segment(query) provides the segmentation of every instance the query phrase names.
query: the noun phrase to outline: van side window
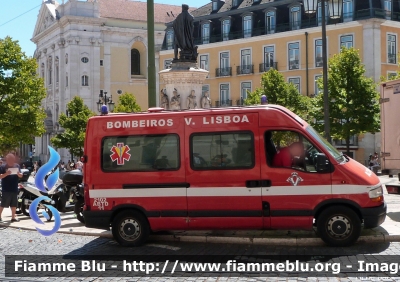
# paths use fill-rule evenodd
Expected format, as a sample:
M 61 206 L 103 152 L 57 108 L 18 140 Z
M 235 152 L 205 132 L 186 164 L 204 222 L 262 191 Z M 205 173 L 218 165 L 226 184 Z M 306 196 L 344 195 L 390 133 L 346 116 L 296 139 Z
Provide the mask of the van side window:
M 191 159 L 191 168 L 195 170 L 231 169 L 248 168 L 254 167 L 255 160 L 254 155 L 254 140 L 252 132 L 236 132 L 234 133 L 211 133 L 193 134 L 190 139 Z
M 107 137 L 103 138 L 102 143 L 102 162 L 101 164 L 103 171 L 113 172 L 120 171 L 146 171 L 169 170 L 178 170 L 180 165 L 179 146 L 179 136 L 175 134 L 166 134 L 164 135 L 149 135 L 129 136 Z
M 266 157 L 268 165 L 271 167 L 287 167 L 293 169 L 310 172 L 317 172 L 316 167 L 316 155 L 321 152 L 307 139 L 300 133 L 292 131 L 267 131 L 264 136 L 265 142 Z

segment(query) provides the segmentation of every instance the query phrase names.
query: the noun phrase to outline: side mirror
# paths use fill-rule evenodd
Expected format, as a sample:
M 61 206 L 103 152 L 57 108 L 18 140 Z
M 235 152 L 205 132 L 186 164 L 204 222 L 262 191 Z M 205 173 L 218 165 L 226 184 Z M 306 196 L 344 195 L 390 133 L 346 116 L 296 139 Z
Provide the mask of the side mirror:
M 317 153 L 316 156 L 316 168 L 317 172 L 329 172 L 331 171 L 331 167 L 330 163 L 328 159 L 325 155 L 326 154 L 321 153 Z

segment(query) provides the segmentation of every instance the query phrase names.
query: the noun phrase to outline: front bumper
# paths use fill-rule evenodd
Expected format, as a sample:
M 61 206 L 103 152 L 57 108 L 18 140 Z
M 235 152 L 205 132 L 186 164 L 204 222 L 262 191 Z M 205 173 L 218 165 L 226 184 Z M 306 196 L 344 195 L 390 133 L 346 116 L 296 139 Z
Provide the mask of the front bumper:
M 385 220 L 386 216 L 387 206 L 385 202 L 380 206 L 371 208 L 362 208 L 361 211 L 362 216 L 364 220 L 364 228 L 373 228 L 381 225 Z
M 110 229 L 110 225 L 112 213 L 112 211 L 83 211 L 83 215 L 85 222 L 85 226 L 89 228 L 95 228 L 108 230 Z

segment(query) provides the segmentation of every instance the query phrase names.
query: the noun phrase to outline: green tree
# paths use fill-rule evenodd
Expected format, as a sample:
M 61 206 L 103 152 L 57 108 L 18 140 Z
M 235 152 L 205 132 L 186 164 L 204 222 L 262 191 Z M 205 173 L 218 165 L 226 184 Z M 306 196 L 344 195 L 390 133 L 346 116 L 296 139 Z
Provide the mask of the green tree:
M 349 154 L 350 139 L 352 136 L 367 132 L 376 132 L 380 130 L 380 119 L 379 94 L 376 89 L 376 85 L 372 79 L 365 76 L 365 68 L 362 64 L 358 51 L 353 48 L 348 49 L 342 46 L 341 52 L 335 55 L 329 60 L 328 71 L 328 83 L 329 107 L 331 135 L 334 139 L 341 140 L 345 140 L 347 151 Z M 324 124 L 320 122 L 324 120 L 323 95 L 318 95 L 313 101 L 313 106 L 310 114 L 315 120 L 314 126 L 320 133 L 324 133 Z M 317 82 L 320 89 L 323 87 L 322 77 Z
M 262 95 L 266 95 L 270 104 L 276 104 L 281 105 L 287 108 L 295 113 L 305 120 L 308 120 L 308 112 L 310 105 L 310 98 L 306 96 L 301 95 L 297 89 L 293 84 L 286 82 L 283 75 L 274 69 L 270 69 L 269 71 L 264 73 L 261 79 L 261 87 L 252 92 L 249 92 L 244 104 L 251 105 L 260 104 Z
M 141 111 L 141 107 L 137 104 L 135 96 L 131 93 L 129 93 L 125 92 L 124 94 L 120 95 L 118 105 L 114 108 L 114 112 L 117 113 L 117 112 L 124 113 L 139 112 Z
M 74 156 L 82 157 L 83 153 L 83 149 L 87 122 L 89 118 L 95 115 L 84 103 L 83 99 L 77 96 L 75 96 L 67 105 L 68 116 L 63 113 L 60 114 L 59 121 L 60 126 L 64 129 L 64 132 L 58 134 L 51 139 L 53 145 L 58 148 L 66 148 L 69 150 L 72 160 Z
M 18 41 L 14 41 L 9 37 L 0 40 L 0 111 L 1 115 L 0 122 L 0 148 L 3 150 L 8 150 L 12 148 L 16 148 L 20 142 L 28 144 L 34 143 L 34 137 L 39 136 L 45 132 L 44 121 L 46 115 L 41 105 L 42 101 L 46 96 L 43 80 L 37 76 L 37 64 L 35 59 L 26 56 L 19 45 Z

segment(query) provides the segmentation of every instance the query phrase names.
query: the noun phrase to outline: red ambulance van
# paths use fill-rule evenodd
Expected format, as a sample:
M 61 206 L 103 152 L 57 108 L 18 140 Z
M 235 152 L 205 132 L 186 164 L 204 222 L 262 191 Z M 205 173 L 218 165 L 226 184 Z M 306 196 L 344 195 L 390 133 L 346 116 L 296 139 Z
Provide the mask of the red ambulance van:
M 315 226 L 323 241 L 330 245 L 345 246 L 354 243 L 358 238 L 362 229 L 377 227 L 385 220 L 386 210 L 381 183 L 377 176 L 361 164 L 340 153 L 303 120 L 286 108 L 276 105 L 177 111 L 166 111 L 161 108 L 151 108 L 147 113 L 113 114 L 89 118 L 84 149 L 84 190 L 85 206 L 83 211 L 86 227 L 106 229 L 112 228 L 113 237 L 122 245 L 133 246 L 141 245 L 152 231 L 166 230 L 261 229 L 299 229 L 310 230 Z M 291 143 L 301 144 L 302 155 L 291 155 Z M 289 166 L 275 166 L 280 161 L 289 157 Z

